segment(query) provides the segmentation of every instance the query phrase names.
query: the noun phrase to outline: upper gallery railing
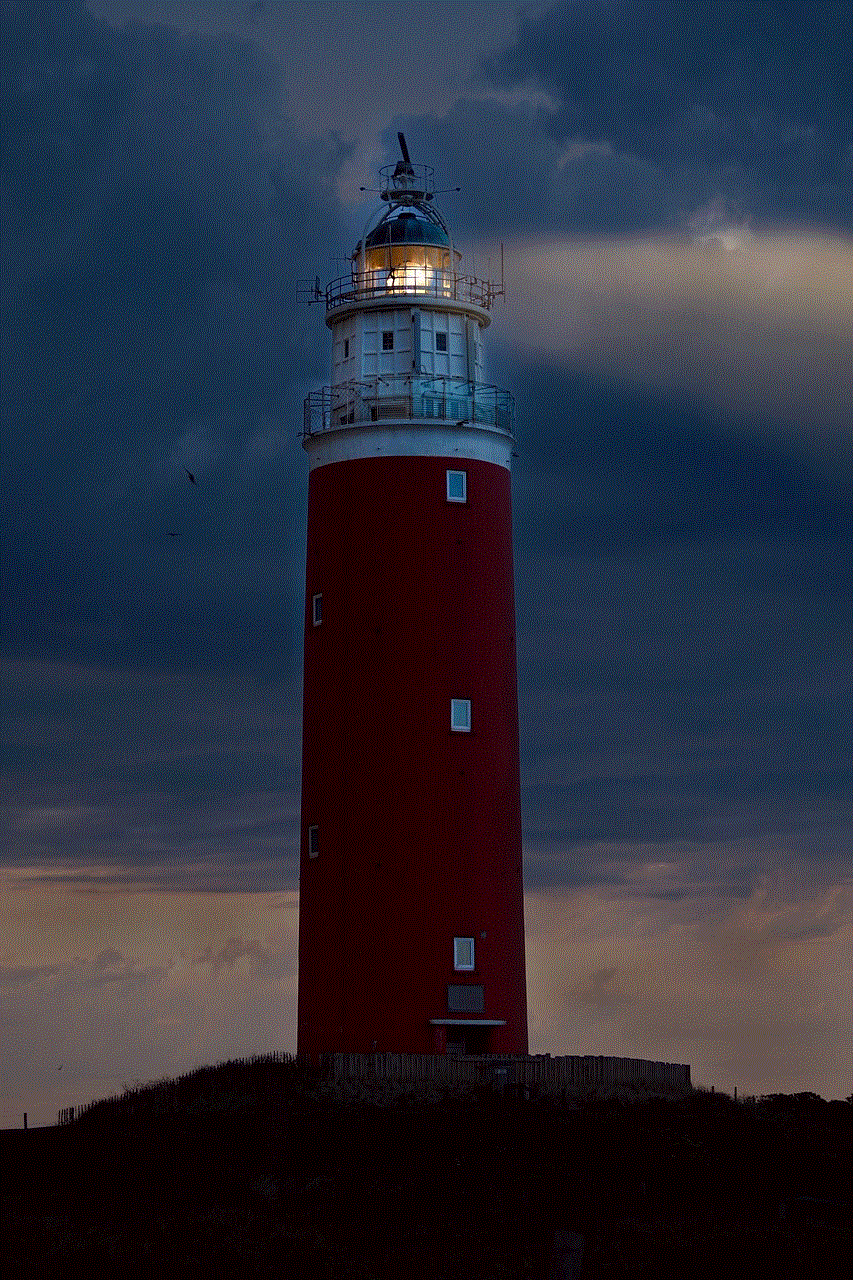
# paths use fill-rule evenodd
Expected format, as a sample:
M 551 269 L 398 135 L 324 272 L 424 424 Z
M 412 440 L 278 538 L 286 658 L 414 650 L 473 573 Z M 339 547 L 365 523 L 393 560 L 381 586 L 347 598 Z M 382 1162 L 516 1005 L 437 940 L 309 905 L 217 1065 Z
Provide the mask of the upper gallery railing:
M 326 302 L 327 312 L 342 306 L 366 300 L 404 294 L 423 295 L 472 304 L 484 309 L 490 309 L 494 300 L 501 292 L 500 285 L 473 277 L 459 275 L 451 271 L 415 265 L 410 265 L 390 270 L 373 270 L 341 277 L 331 282 L 326 289 Z
M 304 403 L 304 438 L 320 433 L 383 420 L 414 419 L 448 421 L 461 425 L 468 424 L 492 427 L 513 438 L 514 400 L 510 393 L 496 387 L 448 377 L 432 377 L 414 374 L 381 376 L 319 389 L 309 394 Z

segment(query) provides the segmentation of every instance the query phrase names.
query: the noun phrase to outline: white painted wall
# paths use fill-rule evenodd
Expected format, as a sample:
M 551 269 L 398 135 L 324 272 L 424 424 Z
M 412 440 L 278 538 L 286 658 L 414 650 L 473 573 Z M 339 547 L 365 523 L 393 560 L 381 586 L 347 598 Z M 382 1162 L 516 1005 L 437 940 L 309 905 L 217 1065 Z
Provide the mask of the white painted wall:
M 367 309 L 346 315 L 334 324 L 332 335 L 332 386 L 353 381 L 369 381 L 376 377 L 419 373 L 425 376 L 449 377 L 478 382 L 483 380 L 482 338 L 479 321 L 460 312 L 420 306 L 416 309 L 421 348 L 416 352 L 414 311 L 411 305 L 384 309 Z M 447 349 L 441 350 L 436 341 L 437 335 L 444 335 Z M 391 334 L 392 348 L 386 349 L 383 342 L 383 334 Z

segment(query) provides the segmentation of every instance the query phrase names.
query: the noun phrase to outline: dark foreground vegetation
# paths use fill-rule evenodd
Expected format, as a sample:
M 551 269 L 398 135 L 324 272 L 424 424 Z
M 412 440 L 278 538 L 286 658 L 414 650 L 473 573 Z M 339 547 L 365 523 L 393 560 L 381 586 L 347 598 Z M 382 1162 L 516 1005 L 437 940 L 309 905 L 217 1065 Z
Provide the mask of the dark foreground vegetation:
M 94 1107 L 75 1123 L 57 1128 L 2 1132 L 5 1276 L 247 1278 L 412 1280 L 631 1276 L 660 1280 L 747 1277 L 799 1280 L 848 1276 L 850 1264 L 850 1105 L 805 1094 L 738 1101 L 703 1091 L 679 1098 L 591 1095 L 562 1100 L 513 1097 L 482 1088 L 440 1097 L 407 1091 L 338 1085 L 307 1077 L 291 1063 L 259 1062 L 201 1070 L 173 1087 L 164 1083 Z M 559 1231 L 584 1238 L 580 1271 L 569 1261 L 552 1266 L 553 1245 Z

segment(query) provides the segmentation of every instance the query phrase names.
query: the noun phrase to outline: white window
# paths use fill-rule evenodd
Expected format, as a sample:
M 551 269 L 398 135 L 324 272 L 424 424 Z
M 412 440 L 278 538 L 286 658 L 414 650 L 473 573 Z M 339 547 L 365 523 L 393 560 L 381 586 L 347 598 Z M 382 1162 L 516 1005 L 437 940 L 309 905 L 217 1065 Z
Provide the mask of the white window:
M 312 601 L 312 617 L 314 627 L 319 626 L 322 622 L 322 593 L 313 594 Z
M 451 699 L 451 730 L 459 732 L 470 732 L 471 726 L 471 701 L 468 699 Z
M 394 350 L 394 331 L 382 331 L 382 347 L 383 351 Z
M 311 825 L 308 830 L 308 852 L 310 858 L 316 858 L 319 853 L 319 829 L 317 825 Z
M 467 498 L 467 474 L 465 471 L 447 470 L 446 474 L 447 492 L 447 502 L 466 502 Z
M 344 357 L 345 359 L 349 357 L 349 340 L 348 338 L 344 340 Z
M 454 970 L 471 970 L 475 969 L 474 956 L 474 937 L 455 937 L 454 942 Z
M 436 350 L 438 351 L 447 352 L 447 334 L 443 332 L 439 332 L 435 334 L 435 342 Z

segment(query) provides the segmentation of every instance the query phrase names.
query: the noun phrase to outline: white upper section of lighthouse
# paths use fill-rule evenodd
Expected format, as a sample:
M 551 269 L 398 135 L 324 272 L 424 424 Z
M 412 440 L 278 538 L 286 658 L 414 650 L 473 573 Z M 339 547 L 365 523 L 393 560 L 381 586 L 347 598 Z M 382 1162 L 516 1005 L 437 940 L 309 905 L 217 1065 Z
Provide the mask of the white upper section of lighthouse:
M 426 453 L 470 454 L 485 448 L 489 459 L 508 466 L 512 448 L 513 403 L 510 394 L 484 384 L 481 334 L 490 322 L 489 309 L 503 287 L 465 275 L 447 225 L 433 203 L 432 169 L 411 163 L 403 134 L 399 134 L 402 160 L 382 170 L 382 205 L 373 212 L 351 257 L 352 273 L 329 284 L 325 292 L 326 322 L 332 332 L 331 385 L 306 399 L 304 441 L 314 465 L 366 453 L 409 453 L 429 435 L 448 436 L 447 449 L 438 437 Z M 363 448 L 355 438 L 367 430 Z M 346 432 L 347 442 L 330 439 Z

